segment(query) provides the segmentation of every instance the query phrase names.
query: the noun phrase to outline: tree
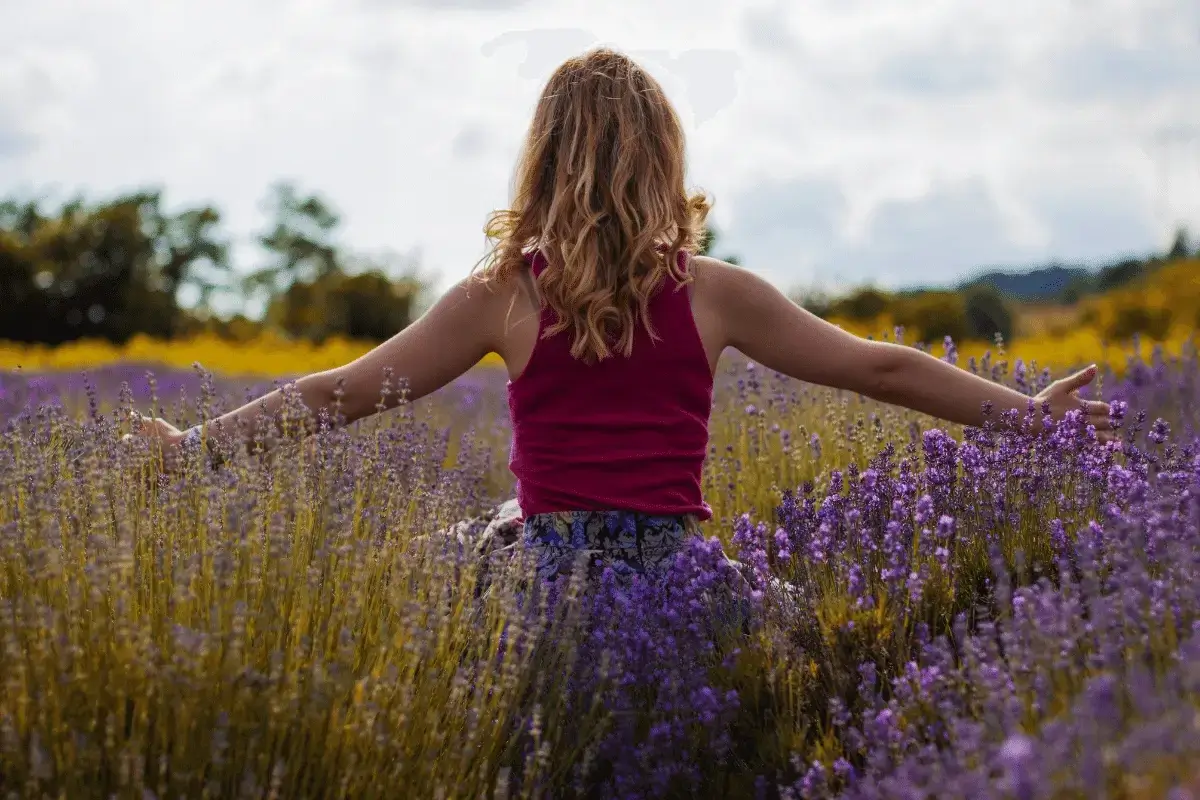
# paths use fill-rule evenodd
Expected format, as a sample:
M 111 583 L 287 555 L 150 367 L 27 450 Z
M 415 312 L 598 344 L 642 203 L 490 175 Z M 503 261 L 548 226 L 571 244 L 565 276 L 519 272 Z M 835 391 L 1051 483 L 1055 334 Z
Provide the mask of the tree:
M 37 281 L 39 274 L 39 264 L 23 241 L 13 230 L 0 228 L 0 296 L 3 300 L 3 312 L 0 316 L 0 338 L 16 341 L 43 341 L 48 321 L 48 309 Z
M 173 216 L 162 213 L 160 193 L 154 192 L 143 197 L 143 212 L 154 248 L 158 274 L 166 290 L 176 296 L 185 287 L 195 289 L 198 305 L 207 305 L 213 293 L 224 287 L 230 271 L 228 241 L 217 233 L 221 219 L 220 213 L 211 206 L 188 208 Z
M 1137 259 L 1127 259 L 1101 269 L 1096 279 L 1096 289 L 1100 292 L 1105 292 L 1126 285 L 1146 272 L 1146 263 Z
M 1152 307 L 1135 300 L 1130 302 L 1120 302 L 1115 308 L 1110 322 L 1106 327 L 1105 333 L 1108 337 L 1118 340 L 1127 340 L 1136 335 L 1159 341 L 1165 339 L 1171 327 L 1172 315 L 1169 309 L 1160 307 Z
M 27 240 L 45 221 L 40 208 L 41 201 L 33 199 L 18 200 L 14 198 L 7 198 L 0 201 L 0 230 L 8 231 L 23 240 Z
M 267 228 L 258 237 L 259 244 L 269 253 L 269 262 L 248 276 L 244 283 L 248 291 L 273 296 L 283 291 L 295 280 L 314 282 L 340 270 L 339 252 L 333 241 L 333 234 L 341 219 L 325 201 L 316 195 L 301 196 L 290 182 L 281 182 L 273 186 L 262 207 L 271 216 Z
M 964 307 L 969 337 L 978 340 L 993 341 L 998 332 L 1006 342 L 1012 340 L 1014 324 L 1013 315 L 1002 294 L 991 284 L 981 284 L 968 289 L 964 296 Z
M 160 190 L 148 188 L 95 204 L 76 197 L 51 210 L 44 198 L 0 200 L 0 339 L 56 344 L 84 337 L 97 337 L 120 343 L 139 333 L 168 338 L 206 329 L 244 338 L 259 325 L 245 318 L 224 322 L 211 316 L 211 296 L 220 291 L 236 291 L 230 280 L 229 245 L 220 230 L 221 216 L 215 208 L 202 204 L 169 213 Z M 409 324 L 425 287 L 415 273 L 415 256 L 405 256 L 403 265 L 385 256 L 358 256 L 341 252 L 333 240 L 339 217 L 316 195 L 303 196 L 287 183 L 275 185 L 265 207 L 271 217 L 258 239 L 271 258 L 240 285 L 262 297 L 269 321 L 296 335 L 320 340 L 336 334 L 383 340 Z
M 1189 232 L 1186 226 L 1182 225 L 1177 228 L 1173 242 L 1171 247 L 1168 251 L 1166 257 L 1168 261 L 1179 260 L 1189 257 L 1192 253 Z
M 889 309 L 892 299 L 887 294 L 873 287 L 864 287 L 833 303 L 829 311 L 830 316 L 841 317 L 858 321 L 871 321 L 876 319 Z
M 1072 278 L 1059 293 L 1058 301 L 1065 304 L 1070 305 L 1078 303 L 1087 295 L 1093 291 L 1094 281 L 1094 276 L 1080 277 Z
M 296 281 L 272 301 L 267 312 L 267 322 L 295 335 L 321 341 L 335 335 L 381 342 L 412 323 L 414 303 L 421 288 L 420 283 L 410 277 L 394 280 L 381 270 L 373 269 L 350 276 L 340 271 L 325 274 L 312 280 Z
M 324 200 L 314 194 L 302 196 L 291 182 L 281 182 L 272 186 L 262 208 L 269 216 L 267 227 L 258 237 L 259 244 L 268 252 L 268 262 L 245 278 L 242 285 L 250 297 L 265 297 L 269 321 L 278 320 L 281 298 L 293 298 L 281 301 L 290 309 L 302 295 L 307 306 L 302 310 L 298 308 L 284 315 L 288 321 L 283 327 L 291 333 L 313 339 L 323 339 L 328 326 L 321 318 L 325 305 L 325 292 L 337 282 L 333 279 L 342 272 L 339 252 L 332 238 L 341 218 Z M 297 327 L 301 318 L 311 320 L 304 326 Z M 292 295 L 287 294 L 296 283 L 301 284 Z M 274 314 L 269 313 L 272 306 L 277 306 Z
M 969 329 L 963 296 L 955 292 L 935 292 L 931 291 L 895 298 L 890 309 L 895 323 L 914 333 L 916 337 L 928 343 L 939 341 L 948 335 L 956 341 L 966 340 Z
M 86 336 L 121 342 L 139 332 L 168 337 L 178 332 L 180 322 L 179 291 L 187 285 L 198 285 L 201 295 L 227 267 L 226 246 L 216 233 L 220 215 L 209 206 L 188 209 L 174 216 L 164 212 L 159 191 L 139 191 L 89 206 L 81 197 L 68 200 L 56 211 L 43 211 L 41 200 L 0 202 L 0 296 L 13 299 L 13 311 L 0 318 L 0 338 L 55 344 Z

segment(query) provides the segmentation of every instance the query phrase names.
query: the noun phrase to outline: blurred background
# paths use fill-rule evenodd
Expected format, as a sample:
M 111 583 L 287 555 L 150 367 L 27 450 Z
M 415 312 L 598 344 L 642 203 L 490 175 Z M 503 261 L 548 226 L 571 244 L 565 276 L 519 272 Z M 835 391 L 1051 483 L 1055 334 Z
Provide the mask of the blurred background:
M 998 7 L 965 2 L 655 3 L 594 4 L 543 0 L 270 0 L 189 5 L 135 0 L 0 2 L 0 369 L 54 369 L 117 361 L 204 365 L 220 372 L 292 374 L 340 364 L 401 329 L 486 253 L 482 227 L 488 212 L 507 203 L 512 166 L 542 84 L 561 59 L 602 43 L 634 55 L 664 84 L 688 129 L 690 182 L 715 200 L 709 251 L 763 275 L 808 309 L 857 333 L 940 346 L 950 336 L 964 354 L 1005 346 L 1045 366 L 1105 359 L 1131 347 L 1183 347 L 1200 319 L 1200 189 L 1200 5 L 1191 0 L 1014 1 Z

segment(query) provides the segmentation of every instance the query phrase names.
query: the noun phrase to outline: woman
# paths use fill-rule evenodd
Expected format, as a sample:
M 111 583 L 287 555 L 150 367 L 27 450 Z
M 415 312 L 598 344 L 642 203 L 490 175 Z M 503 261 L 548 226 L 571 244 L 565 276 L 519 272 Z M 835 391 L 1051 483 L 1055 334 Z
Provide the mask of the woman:
M 524 542 L 538 551 L 539 573 L 549 579 L 586 553 L 592 571 L 609 565 L 622 574 L 659 572 L 711 511 L 701 495 L 701 471 L 707 447 L 714 371 L 722 351 L 731 347 L 764 366 L 806 382 L 846 389 L 958 423 L 978 426 L 1010 409 L 1024 417 L 1030 398 L 907 347 L 858 338 L 804 311 L 755 274 L 716 259 L 696 255 L 710 203 L 685 189 L 685 141 L 678 117 L 656 80 L 621 53 L 601 48 L 564 62 L 553 74 L 540 97 L 517 169 L 512 208 L 492 214 L 486 232 L 496 244 L 482 270 L 458 282 L 419 321 L 347 366 L 302 377 L 294 386 L 312 412 L 332 408 L 338 383 L 343 385 L 341 412 L 349 422 L 375 413 L 385 369 L 406 380 L 411 401 L 443 387 L 494 351 L 502 357 L 509 375 L 508 391 L 514 437 L 509 467 L 517 478 Z M 144 423 L 143 431 L 159 437 L 170 451 L 201 440 L 227 448 L 231 432 L 260 413 L 273 414 L 283 401 L 278 390 L 200 427 L 181 432 L 162 420 Z M 1078 408 L 1105 439 L 1110 429 L 1107 404 L 1081 400 L 1075 392 L 1095 378 L 1094 366 L 1050 386 L 1038 399 L 1054 419 Z

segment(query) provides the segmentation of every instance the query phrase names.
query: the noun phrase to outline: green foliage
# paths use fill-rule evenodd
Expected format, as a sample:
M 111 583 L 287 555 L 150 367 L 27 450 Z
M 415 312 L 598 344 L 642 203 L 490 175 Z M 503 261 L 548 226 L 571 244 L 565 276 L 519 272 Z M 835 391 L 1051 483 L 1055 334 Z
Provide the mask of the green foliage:
M 961 292 L 978 285 L 989 285 L 999 290 L 1003 297 L 1024 302 L 1044 301 L 1073 304 L 1093 296 L 1124 287 L 1152 274 L 1161 267 L 1200 254 L 1200 249 L 1194 247 L 1187 226 L 1180 226 L 1176 231 L 1170 247 L 1163 253 L 1151 253 L 1142 257 L 1124 258 L 1098 267 L 1066 266 L 1057 263 L 1022 272 L 989 272 L 958 286 Z
M 382 341 L 412 321 L 424 288 L 410 267 L 400 273 L 350 254 L 336 242 L 340 216 L 325 199 L 284 182 L 273 185 L 262 207 L 269 219 L 256 238 L 266 255 L 265 261 L 235 281 L 218 209 L 203 204 L 168 213 L 159 190 L 141 190 L 93 204 L 77 198 L 50 209 L 44 200 L 0 200 L 0 291 L 7 312 L 0 320 L 0 339 L 57 344 L 86 336 L 121 343 L 138 333 L 161 337 L 177 336 L 203 327 L 239 338 L 260 324 L 244 317 L 224 323 L 213 316 L 212 300 L 221 294 L 240 302 L 256 298 L 266 310 L 265 321 L 297 336 L 320 340 L 335 334 Z M 1042 271 L 1047 279 L 1038 284 L 1038 271 L 1020 277 L 995 273 L 959 287 L 959 291 L 916 291 L 899 297 L 868 286 L 837 300 L 821 293 L 792 293 L 798 303 L 818 316 L 868 322 L 887 317 L 929 343 L 945 336 L 990 340 L 998 331 L 1006 341 L 1013 339 L 1013 315 L 1000 279 L 1019 279 L 1046 287 L 1058 281 L 1057 298 L 1070 303 L 1132 285 L 1191 255 L 1193 248 L 1187 229 L 1180 227 L 1166 255 L 1118 261 L 1095 272 L 1055 266 Z M 1123 308 L 1105 316 L 1102 326 L 1110 336 L 1125 338 L 1133 331 L 1155 336 L 1182 316 L 1175 310 Z M 707 226 L 700 255 L 714 255 L 722 236 L 714 226 Z M 725 252 L 720 259 L 739 265 L 740 257 Z
M 227 319 L 213 317 L 202 321 L 197 321 L 196 329 L 212 333 L 226 340 L 234 342 L 249 342 L 261 335 L 262 326 L 260 322 L 249 318 L 241 314 L 237 314 Z
M 1115 289 L 1128 284 L 1144 274 L 1147 270 L 1147 262 L 1132 259 L 1128 259 L 1104 268 L 1099 271 L 1093 284 L 1094 291 L 1101 293 Z
M 964 312 L 966 316 L 968 336 L 976 340 L 993 341 L 998 332 L 1004 341 L 1011 341 L 1013 337 L 1014 321 L 1012 311 L 998 290 L 994 286 L 980 285 L 966 291 L 964 297 Z
M 341 256 L 333 240 L 333 234 L 341 218 L 317 195 L 301 196 L 292 184 L 284 182 L 273 186 L 263 208 L 270 216 L 268 227 L 258 235 L 258 242 L 269 255 L 268 263 L 248 276 L 244 283 L 245 288 L 252 292 L 264 289 L 275 296 L 295 280 L 316 281 L 341 271 Z
M 1059 296 L 1058 300 L 1064 304 L 1071 305 L 1078 303 L 1089 293 L 1091 285 L 1091 280 L 1086 278 L 1075 278 L 1068 283 Z
M 956 340 L 992 341 L 998 333 L 1004 341 L 1013 341 L 1015 331 L 1014 295 L 1025 300 L 1051 299 L 1066 305 L 1082 304 L 1079 323 L 1102 331 L 1108 338 L 1126 340 L 1137 333 L 1159 341 L 1168 335 L 1174 322 L 1195 318 L 1200 325 L 1200 299 L 1192 287 L 1200 284 L 1194 275 L 1197 261 L 1191 259 L 1192 247 L 1186 228 L 1179 228 L 1171 248 L 1163 255 L 1122 259 L 1094 271 L 1056 265 L 1026 273 L 991 272 L 951 290 L 917 289 L 894 295 L 867 285 L 837 299 L 819 293 L 791 292 L 793 300 L 819 316 L 865 323 L 890 322 L 904 327 L 912 337 L 932 344 L 947 334 Z
M 1181 226 L 1176 229 L 1170 248 L 1162 255 L 1153 254 L 1143 258 L 1127 258 L 1102 267 L 1093 274 L 1077 278 L 1068 283 L 1056 300 L 1067 303 L 1074 303 L 1090 295 L 1101 294 L 1126 287 L 1152 275 L 1162 267 L 1200 254 L 1200 248 L 1193 249 L 1190 234 L 1186 226 Z
M 1105 327 L 1105 333 L 1110 339 L 1126 340 L 1136 336 L 1145 336 L 1157 341 L 1165 339 L 1171 327 L 1172 317 L 1170 309 L 1161 307 L 1157 308 L 1139 304 L 1122 304 L 1115 309 L 1111 322 Z
M 1189 232 L 1186 226 L 1180 226 L 1176 231 L 1171 248 L 1167 251 L 1167 259 L 1173 261 L 1187 258 L 1195 253 L 1200 255 L 1200 249 L 1193 251 L 1191 244 Z
M 896 324 L 914 333 L 917 338 L 928 343 L 939 341 L 948 336 L 958 342 L 968 338 L 969 328 L 965 304 L 962 296 L 954 292 L 923 292 L 915 295 L 896 298 L 892 305 L 892 317 Z
M 1162 342 L 1171 335 L 1173 327 L 1195 325 L 1200 319 L 1200 281 L 1196 278 L 1200 269 L 1200 259 L 1179 259 L 1164 263 L 1127 285 L 1086 301 L 1079 319 L 1080 324 L 1099 329 L 1110 340 L 1125 341 L 1136 335 Z
M 876 319 L 889 310 L 893 299 L 887 294 L 872 287 L 866 287 L 858 290 L 846 297 L 830 304 L 828 315 L 859 321 L 868 321 Z
M 415 300 L 423 288 L 410 266 L 397 279 L 384 263 L 346 253 L 334 242 L 339 217 L 320 196 L 301 194 L 289 183 L 274 185 L 264 207 L 270 218 L 257 240 L 267 254 L 266 262 L 241 280 L 233 280 L 227 237 L 220 231 L 221 215 L 213 206 L 199 205 L 168 213 L 159 190 L 143 190 L 92 204 L 77 198 L 50 209 L 44 200 L 0 200 L 0 297 L 4 297 L 5 313 L 0 319 L 0 339 L 56 345 L 80 338 L 101 338 L 121 344 L 138 333 L 167 339 L 205 328 L 243 339 L 261 326 L 243 316 L 225 323 L 213 317 L 212 300 L 222 294 L 240 301 L 256 297 L 268 311 L 267 320 L 296 335 L 320 340 L 335 334 L 383 341 L 412 322 Z
M 246 278 L 247 290 L 267 288 L 271 293 L 265 321 L 295 335 L 319 342 L 334 335 L 378 341 L 385 340 L 412 323 L 415 301 L 423 288 L 408 264 L 401 278 L 391 278 L 385 265 L 376 259 L 346 254 L 333 243 L 339 216 L 325 201 L 314 195 L 302 196 L 292 185 L 285 183 L 274 186 L 266 207 L 273 215 L 268 227 L 258 239 L 270 255 L 269 264 Z
M 86 336 L 121 342 L 140 332 L 166 337 L 177 333 L 182 314 L 178 296 L 186 287 L 205 300 L 228 270 L 227 244 L 218 232 L 220 213 L 207 205 L 172 214 L 165 212 L 159 191 L 140 191 L 92 206 L 77 198 L 52 211 L 42 209 L 40 202 L 7 200 L 0 204 L 0 294 L 6 298 L 6 312 L 0 320 L 0 339 L 55 344 Z
M 394 281 L 382 272 L 374 270 L 355 275 L 348 275 L 339 271 L 306 281 L 297 281 L 272 301 L 267 313 L 267 321 L 295 336 L 321 341 L 333 335 L 342 335 L 357 339 L 376 340 L 386 339 L 411 324 L 414 301 L 420 287 L 414 280 Z

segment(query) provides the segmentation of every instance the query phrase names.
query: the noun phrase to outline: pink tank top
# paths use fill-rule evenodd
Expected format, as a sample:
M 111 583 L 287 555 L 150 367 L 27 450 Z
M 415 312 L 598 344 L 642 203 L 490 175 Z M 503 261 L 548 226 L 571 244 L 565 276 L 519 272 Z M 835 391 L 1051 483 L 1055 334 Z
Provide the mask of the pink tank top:
M 545 340 L 541 332 L 555 321 L 554 311 L 542 308 L 537 341 L 524 373 L 508 383 L 508 397 L 513 433 L 510 468 L 518 480 L 518 500 L 525 517 L 548 512 L 580 510 L 625 510 L 657 515 L 695 515 L 704 521 L 713 515 L 702 496 L 701 474 L 708 445 L 708 425 L 712 404 L 713 376 L 692 314 L 689 291 L 668 276 L 649 303 L 649 315 L 659 342 L 652 341 L 644 325 L 637 323 L 631 356 L 616 355 L 591 364 L 571 357 L 571 328 Z M 525 256 L 535 277 L 547 266 L 541 251 Z M 687 267 L 687 253 L 680 251 L 681 266 Z

